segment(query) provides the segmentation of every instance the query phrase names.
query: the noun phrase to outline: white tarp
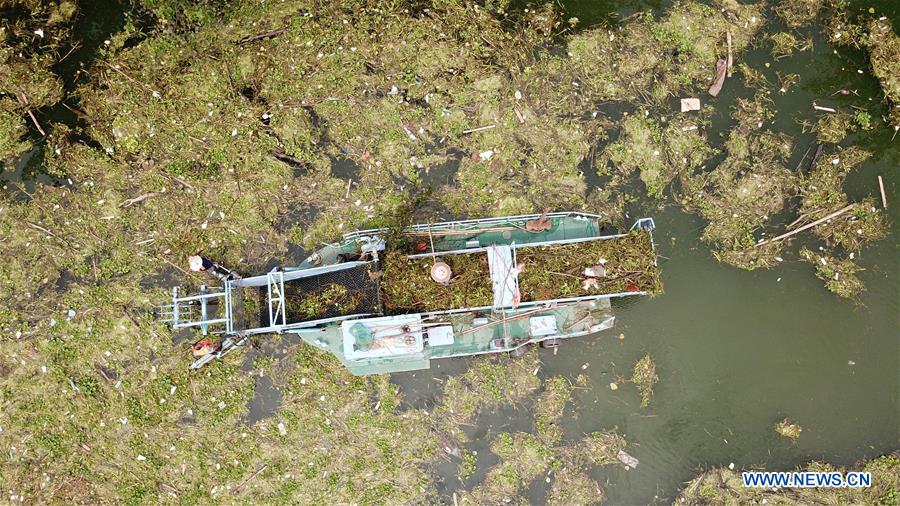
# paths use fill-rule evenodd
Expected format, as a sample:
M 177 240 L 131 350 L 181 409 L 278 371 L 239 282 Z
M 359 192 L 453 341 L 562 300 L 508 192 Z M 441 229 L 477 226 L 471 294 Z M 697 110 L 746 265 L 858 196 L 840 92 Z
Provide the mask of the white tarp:
M 341 325 L 343 340 L 343 351 L 346 358 L 352 360 L 408 355 L 423 352 L 422 324 L 420 316 L 416 314 L 399 316 L 349 320 L 343 321 Z
M 518 272 L 514 264 L 512 247 L 506 245 L 493 245 L 487 249 L 490 274 L 493 290 L 493 307 L 498 308 L 511 307 L 517 304 L 516 296 L 518 289 L 517 278 Z

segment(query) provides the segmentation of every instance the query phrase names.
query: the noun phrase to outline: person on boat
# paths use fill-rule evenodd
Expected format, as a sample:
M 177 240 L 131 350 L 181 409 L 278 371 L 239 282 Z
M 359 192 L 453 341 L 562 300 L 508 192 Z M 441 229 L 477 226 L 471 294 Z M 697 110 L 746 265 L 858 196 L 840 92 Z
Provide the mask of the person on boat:
M 214 262 L 207 258 L 200 255 L 193 255 L 189 257 L 189 265 L 191 270 L 197 272 L 206 272 L 217 277 L 222 281 L 232 279 L 236 276 L 233 272 Z

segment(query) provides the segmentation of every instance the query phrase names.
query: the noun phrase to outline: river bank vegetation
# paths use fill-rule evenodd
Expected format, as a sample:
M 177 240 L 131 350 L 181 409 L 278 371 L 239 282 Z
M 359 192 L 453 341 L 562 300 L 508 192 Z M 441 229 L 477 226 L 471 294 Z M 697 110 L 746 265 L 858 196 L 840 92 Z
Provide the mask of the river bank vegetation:
M 224 361 L 197 373 L 188 371 L 193 333 L 175 333 L 154 320 L 153 309 L 170 296 L 170 286 L 209 282 L 185 270 L 186 257 L 198 251 L 248 275 L 296 258 L 297 253 L 395 212 L 426 186 L 435 188 L 418 220 L 567 209 L 601 211 L 613 225 L 626 225 L 635 201 L 647 198 L 655 205 L 675 204 L 703 218 L 703 238 L 721 261 L 745 269 L 768 268 L 792 259 L 812 262 L 829 289 L 853 300 L 865 287 L 855 275 L 867 245 L 886 236 L 889 223 L 877 193 L 851 199 L 842 186 L 865 156 L 853 132 L 895 129 L 900 125 L 900 42 L 889 20 L 849 12 L 840 2 L 742 3 L 731 0 L 685 1 L 603 26 L 581 27 L 551 3 L 515 9 L 506 2 L 379 2 L 366 0 L 237 2 L 138 0 L 127 6 L 114 2 L 0 0 L 0 142 L 3 178 L 0 209 L 0 451 L 3 501 L 143 504 L 230 502 L 404 503 L 437 497 L 432 464 L 446 458 L 469 462 L 453 453 L 480 412 L 507 405 L 536 405 L 533 431 L 497 435 L 490 448 L 500 461 L 459 496 L 467 503 L 493 502 L 518 497 L 535 479 L 550 479 L 549 500 L 559 504 L 596 502 L 603 491 L 588 470 L 620 463 L 627 433 L 567 434 L 557 424 L 577 381 L 539 377 L 536 351 L 515 359 L 474 359 L 468 372 L 448 380 L 435 407 L 411 409 L 388 377 L 355 378 L 327 354 L 272 336 L 254 346 L 278 349 L 279 360 L 259 354 Z M 833 46 L 847 44 L 865 51 L 883 92 L 869 101 L 846 92 L 826 103 L 848 116 L 804 115 L 822 143 L 807 150 L 781 128 L 772 96 L 793 91 L 791 78 L 741 63 L 742 55 L 766 43 L 776 14 L 790 26 L 774 42 L 778 56 L 807 52 L 811 26 L 823 25 Z M 263 377 L 278 387 L 282 401 L 267 418 L 250 423 L 248 405 Z M 719 98 L 708 97 L 719 59 L 735 61 Z M 653 360 L 634 375 L 648 403 L 656 377 Z M 772 239 L 852 205 L 845 213 L 783 240 Z M 677 99 L 700 96 L 700 110 L 681 112 Z M 638 284 L 657 288 L 657 275 Z

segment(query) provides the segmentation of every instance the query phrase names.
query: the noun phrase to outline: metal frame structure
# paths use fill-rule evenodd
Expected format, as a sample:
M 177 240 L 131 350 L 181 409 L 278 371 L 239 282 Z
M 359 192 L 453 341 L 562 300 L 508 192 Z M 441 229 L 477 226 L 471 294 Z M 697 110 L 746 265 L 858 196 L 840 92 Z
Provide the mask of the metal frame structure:
M 219 350 L 199 358 L 190 367 L 196 369 L 210 361 L 228 354 L 244 344 L 250 335 L 287 332 L 300 333 L 311 331 L 314 327 L 349 319 L 376 316 L 372 313 L 361 313 L 293 323 L 288 323 L 287 316 L 285 282 L 353 268 L 375 262 L 375 260 L 346 262 L 310 268 L 273 270 L 263 275 L 226 280 L 223 287 L 201 286 L 199 295 L 180 296 L 178 287 L 173 287 L 171 304 L 159 308 L 160 320 L 168 323 L 175 329 L 199 327 L 203 336 L 210 334 L 226 334 Z M 647 294 L 643 291 L 637 291 L 522 302 L 515 308 L 490 306 L 462 308 L 418 313 L 423 318 L 470 312 L 514 313 L 531 308 L 551 308 L 555 305 Z M 234 311 L 235 297 L 234 289 L 265 287 L 269 326 L 244 326 L 241 319 L 237 329 Z M 412 226 L 411 230 L 419 231 L 455 229 L 464 230 L 466 226 L 506 223 L 511 221 L 536 219 L 542 215 L 533 214 L 508 217 L 453 221 Z M 577 243 L 625 237 L 627 233 L 602 236 L 511 245 L 514 265 L 518 248 Z M 370 242 L 384 229 L 370 229 L 344 234 L 344 241 L 366 239 Z M 636 220 L 630 230 L 641 228 L 651 233 L 651 244 L 655 252 L 652 234 L 655 224 L 652 217 Z M 574 212 L 547 213 L 546 218 L 572 217 L 596 220 L 600 215 Z M 478 247 L 440 252 L 440 256 L 486 251 L 487 247 Z M 214 301 L 220 315 L 210 319 L 210 307 Z M 433 256 L 433 252 L 407 256 L 412 259 Z M 243 305 L 243 295 L 238 292 L 239 307 Z M 370 248 L 377 249 L 377 243 Z M 377 251 L 373 256 L 377 259 Z

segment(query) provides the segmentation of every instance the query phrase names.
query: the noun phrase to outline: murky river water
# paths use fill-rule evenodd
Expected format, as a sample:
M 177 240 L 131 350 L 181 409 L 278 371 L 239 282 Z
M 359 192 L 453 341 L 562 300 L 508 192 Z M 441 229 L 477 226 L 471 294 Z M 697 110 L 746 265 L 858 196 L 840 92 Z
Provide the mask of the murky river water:
M 699 238 L 704 222 L 675 208 L 660 210 L 646 204 L 635 206 L 634 214 L 654 215 L 658 226 L 656 234 L 666 292 L 658 297 L 616 302 L 617 330 L 566 342 L 556 355 L 541 349 L 542 375 L 575 377 L 586 363 L 591 388 L 577 391 L 564 421 L 567 441 L 572 442 L 593 431 L 619 427 L 642 465 L 629 472 L 615 465 L 593 471 L 593 476 L 605 489 L 610 504 L 642 504 L 671 501 L 686 480 L 709 466 L 734 464 L 738 468 L 763 465 L 770 469 L 787 469 L 814 459 L 845 465 L 898 448 L 900 433 L 900 298 L 897 173 L 900 166 L 900 136 L 892 142 L 889 128 L 856 136 L 853 140 L 876 154 L 849 177 L 847 190 L 852 198 L 878 194 L 877 175 L 885 177 L 893 234 L 862 252 L 860 264 L 867 289 L 858 307 L 826 291 L 810 264 L 790 261 L 775 269 L 747 272 L 717 262 Z M 741 58 L 776 82 L 775 71 L 800 73 L 800 83 L 787 95 L 772 94 L 778 111 L 775 128 L 795 137 L 795 165 L 815 138 L 801 132 L 798 120 L 814 118 L 810 102 L 825 97 L 843 107 L 879 99 L 877 81 L 856 71 L 868 68 L 864 54 L 845 50 L 835 55 L 814 28 L 815 50 L 775 62 L 766 44 Z M 530 410 L 507 410 L 480 416 L 467 449 L 479 452 L 479 470 L 462 484 L 455 476 L 456 466 L 440 466 L 442 494 L 479 483 L 496 460 L 487 448 L 497 433 L 533 429 Z M 466 360 L 435 361 L 431 370 L 393 376 L 411 403 L 427 407 L 441 387 L 438 379 L 464 371 Z M 635 361 L 648 351 L 656 359 L 660 380 L 650 407 L 641 409 L 638 395 L 631 385 L 612 392 L 607 385 L 618 375 L 628 376 Z M 639 3 L 627 0 L 618 2 L 562 1 L 569 15 L 579 17 L 582 27 L 614 15 L 625 16 L 643 8 L 660 7 L 660 2 Z M 736 96 L 750 96 L 750 89 L 728 84 L 714 104 L 721 104 L 709 136 L 716 139 L 730 127 L 729 108 Z M 795 444 L 773 432 L 774 423 L 788 415 L 803 426 L 803 434 Z M 544 502 L 547 486 L 541 478 L 527 491 L 531 503 Z M 898 19 L 898 5 L 885 1 L 864 4 Z M 856 89 L 861 97 L 828 97 L 838 88 Z M 790 249 L 796 253 L 802 238 Z

